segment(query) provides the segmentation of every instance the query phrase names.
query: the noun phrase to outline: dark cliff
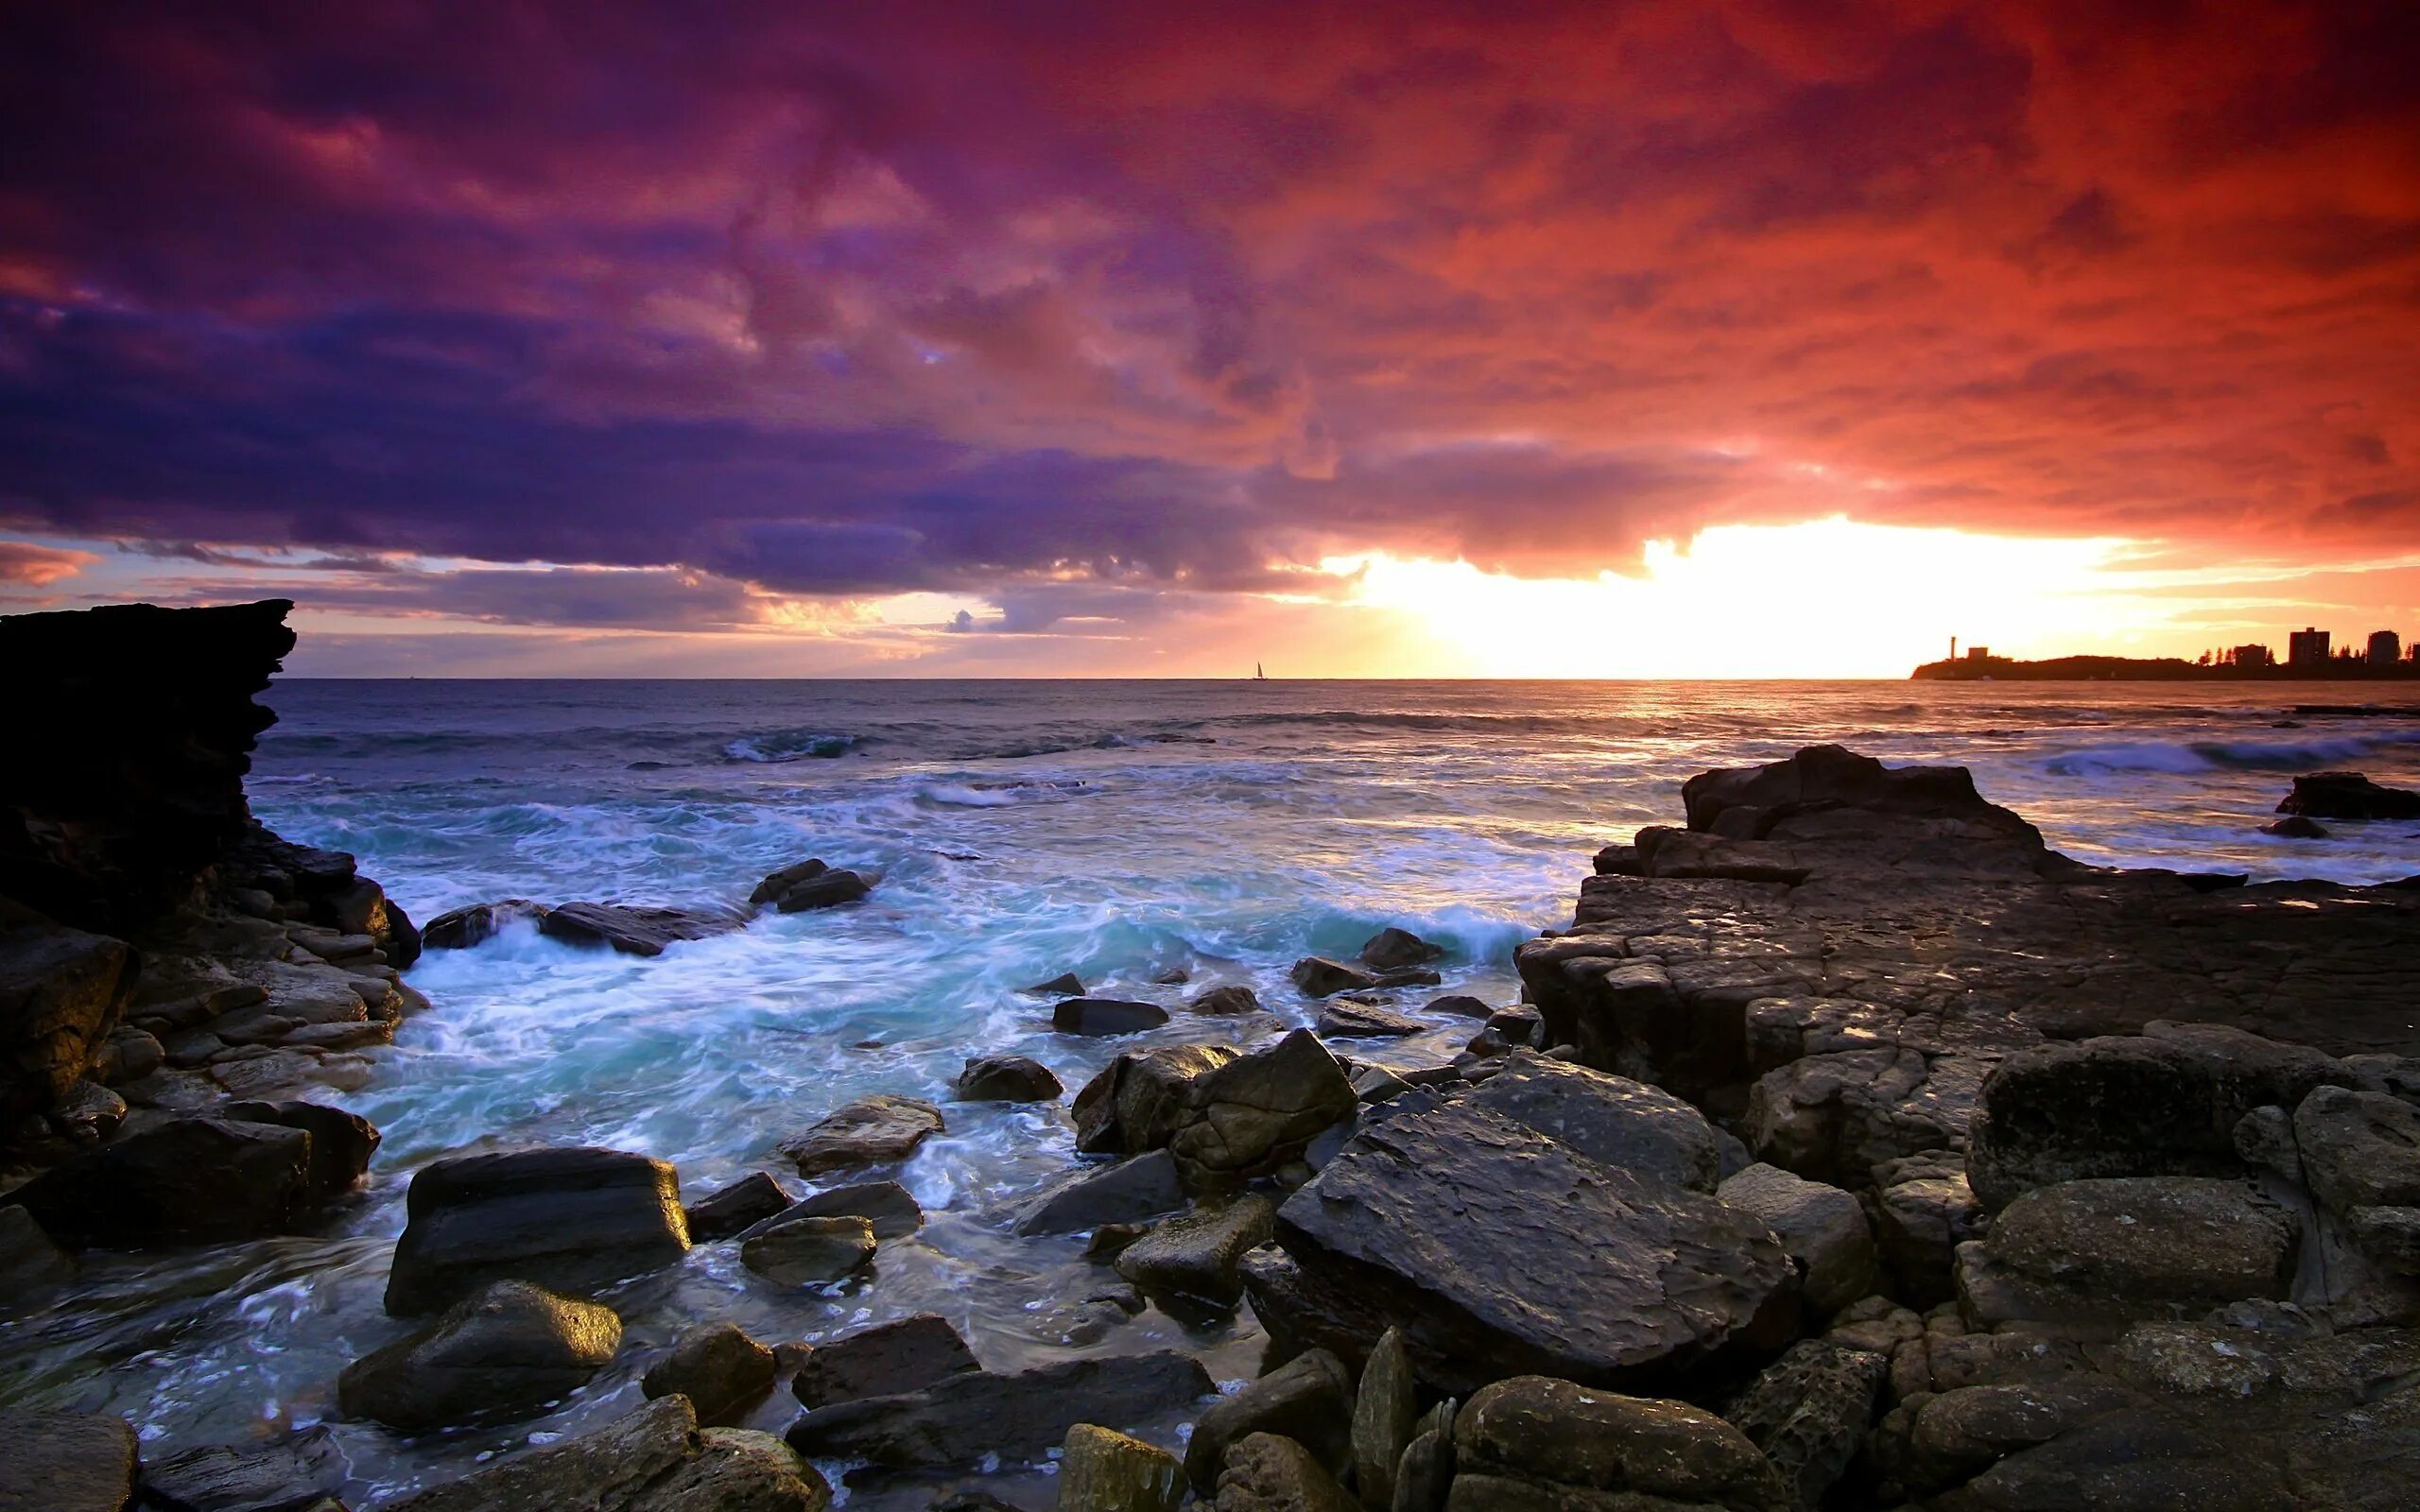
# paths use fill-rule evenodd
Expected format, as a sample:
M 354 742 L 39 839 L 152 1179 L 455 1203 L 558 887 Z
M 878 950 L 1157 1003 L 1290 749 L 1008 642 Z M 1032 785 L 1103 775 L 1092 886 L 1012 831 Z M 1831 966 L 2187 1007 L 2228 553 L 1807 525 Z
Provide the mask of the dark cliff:
M 119 934 L 145 924 L 188 896 L 199 877 L 251 829 L 244 784 L 256 737 L 276 716 L 255 701 L 296 642 L 285 620 L 290 601 L 191 609 L 134 605 L 0 618 L 0 665 L 8 668 L 8 702 L 15 735 L 0 746 L 0 893 L 65 923 Z

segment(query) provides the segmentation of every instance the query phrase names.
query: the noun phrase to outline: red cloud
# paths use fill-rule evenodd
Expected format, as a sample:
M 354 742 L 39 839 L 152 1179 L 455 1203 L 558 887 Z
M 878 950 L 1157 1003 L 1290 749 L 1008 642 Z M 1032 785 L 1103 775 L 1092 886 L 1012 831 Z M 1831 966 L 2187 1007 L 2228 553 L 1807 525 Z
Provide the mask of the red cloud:
M 78 574 L 84 567 L 100 558 L 83 551 L 48 547 L 23 541 L 0 541 L 0 583 L 43 589 Z

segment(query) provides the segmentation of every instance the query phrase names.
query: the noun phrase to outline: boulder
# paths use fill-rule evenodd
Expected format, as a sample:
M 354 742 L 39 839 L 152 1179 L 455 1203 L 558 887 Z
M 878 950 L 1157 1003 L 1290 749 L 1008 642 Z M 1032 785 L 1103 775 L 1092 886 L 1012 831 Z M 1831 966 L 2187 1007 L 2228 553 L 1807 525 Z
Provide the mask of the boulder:
M 2234 1128 L 2253 1109 L 2269 1104 L 2291 1109 L 2320 1085 L 2349 1085 L 2356 1077 L 2341 1061 L 2305 1046 L 2283 1044 L 2225 1026 L 2153 1023 L 2140 1036 L 2096 1038 L 2022 1052 L 2002 1061 L 1983 1081 L 1969 1133 L 1968 1174 L 1975 1196 L 1995 1212 L 2029 1189 L 2081 1178 L 2144 1176 L 2238 1177 L 2249 1173 L 2234 1145 Z
M 886 1180 L 853 1184 L 822 1191 L 794 1204 L 773 1218 L 763 1221 L 740 1236 L 745 1240 L 791 1218 L 824 1217 L 861 1217 L 869 1222 L 878 1242 L 905 1237 L 922 1228 L 925 1217 L 922 1208 L 900 1182 Z
M 1067 972 L 1046 982 L 1036 984 L 1022 989 L 1028 995 L 1048 997 L 1080 997 L 1087 991 L 1084 983 L 1074 972 Z
M 119 1021 L 135 977 L 134 953 L 124 940 L 60 926 L 0 897 L 0 1123 L 46 1110 L 76 1087 Z
M 741 1243 L 740 1257 L 745 1266 L 777 1284 L 787 1286 L 821 1285 L 845 1279 L 866 1266 L 873 1258 L 877 1244 L 873 1223 L 862 1217 L 785 1215 L 760 1225 Z
M 1182 1177 L 1198 1191 L 1232 1186 L 1299 1159 L 1313 1138 L 1355 1110 L 1358 1099 L 1337 1058 L 1308 1031 L 1296 1029 L 1272 1044 L 1218 1067 L 1193 1083 L 1185 1124 L 1168 1141 Z
M 370 1418 L 407 1433 L 531 1416 L 585 1383 L 615 1355 L 621 1339 L 622 1324 L 611 1309 L 563 1297 L 523 1281 L 495 1281 L 446 1312 L 438 1321 L 352 1364 L 337 1378 L 338 1407 L 348 1417 Z
M 759 1170 L 724 1186 L 684 1209 L 685 1223 L 692 1242 L 700 1243 L 728 1239 L 767 1219 L 779 1215 L 792 1206 L 794 1199 L 774 1176 Z
M 873 890 L 873 881 L 856 870 L 835 868 L 794 884 L 782 892 L 773 902 L 777 911 L 784 914 L 827 909 L 862 900 Z
M 549 909 L 527 899 L 513 898 L 489 903 L 479 903 L 440 914 L 421 929 L 421 940 L 425 949 L 460 949 L 472 947 L 494 936 L 509 924 L 521 919 L 542 920 Z
M 649 1400 L 677 1394 L 689 1400 L 701 1424 L 730 1424 L 739 1421 L 751 1406 L 769 1393 L 776 1381 L 775 1353 L 731 1322 L 699 1324 L 683 1332 L 666 1353 L 650 1365 L 642 1379 L 642 1391 Z
M 1059 1463 L 1059 1512 L 1176 1512 L 1184 1493 L 1183 1469 L 1172 1454 L 1142 1441 L 1093 1424 L 1080 1423 L 1070 1427 Z
M 744 926 L 745 918 L 726 911 L 667 907 L 640 907 L 576 901 L 551 908 L 538 920 L 543 935 L 579 946 L 610 948 L 618 953 L 646 957 L 660 955 L 669 945 L 730 933 Z
M 1282 1435 L 1254 1433 L 1233 1444 L 1217 1480 L 1215 1512 L 1357 1512 L 1357 1504 L 1306 1448 Z
M 407 1225 L 397 1244 L 386 1294 L 387 1311 L 403 1317 L 439 1310 L 497 1280 L 521 1280 L 571 1295 L 587 1295 L 683 1258 L 689 1243 L 674 1170 L 667 1162 L 627 1152 L 589 1147 L 551 1147 L 450 1158 L 433 1162 L 416 1174 L 407 1192 Z
M 1275 1434 L 1305 1447 L 1326 1473 L 1340 1474 L 1352 1463 L 1353 1382 L 1341 1362 L 1326 1351 L 1314 1349 L 1213 1402 L 1197 1420 L 1184 1455 L 1184 1470 L 1198 1493 L 1212 1495 L 1232 1445 L 1254 1434 Z
M 21 1206 L 0 1206 L 0 1312 L 17 1311 L 52 1287 L 73 1279 L 76 1264 L 50 1239 L 34 1217 Z
M 804 1407 L 816 1409 L 870 1397 L 890 1398 L 922 1390 L 952 1376 L 980 1370 L 979 1362 L 954 1328 L 939 1314 L 924 1313 L 898 1318 L 808 1347 L 793 1381 L 793 1392 Z
M 2295 1109 L 2292 1118 L 2293 1138 L 2305 1181 L 2321 1205 L 2340 1213 L 2365 1207 L 2420 1205 L 2420 1108 L 2388 1093 L 2325 1086 L 2313 1090 Z
M 1162 1026 L 1169 1021 L 1167 1011 L 1151 1004 L 1135 1001 L 1091 997 L 1063 998 L 1053 1008 L 1052 1024 L 1056 1032 L 1093 1037 L 1105 1037 L 1136 1033 Z
M 826 875 L 831 869 L 823 860 L 811 858 L 768 874 L 752 891 L 748 901 L 750 905 L 758 907 L 776 902 L 794 885 Z
M 1789 1500 L 1776 1469 L 1737 1428 L 1710 1413 L 1683 1402 L 1628 1397 L 1540 1376 L 1519 1376 L 1478 1390 L 1456 1417 L 1454 1434 L 1458 1473 L 1448 1505 L 1455 1508 L 1507 1505 L 1512 1499 L 1494 1488 L 1470 1483 L 1501 1479 L 1746 1512 L 1778 1512 Z
M 1416 1422 L 1413 1435 L 1396 1463 L 1392 1478 L 1392 1512 L 1445 1512 L 1455 1469 L 1452 1429 L 1459 1404 L 1449 1397 Z
M 2405 820 L 2420 817 L 2420 793 L 2374 783 L 2363 772 L 2330 771 L 2295 776 L 2290 793 L 2276 807 L 2279 814 L 2344 820 Z
M 1599 1162 L 1527 1126 L 1474 1108 L 1449 1105 L 1396 1113 L 1365 1129 L 1279 1210 L 1278 1241 L 1302 1275 L 1248 1263 L 1244 1275 L 1257 1313 L 1275 1333 L 1321 1343 L 1331 1337 L 1374 1339 L 1387 1325 L 1399 1327 L 1423 1379 L 1451 1392 L 1537 1367 L 1598 1387 L 1683 1380 L 1744 1356 L 1758 1361 L 1787 1342 L 1796 1319 L 1797 1267 L 1760 1221 L 1704 1195 Z
M 1364 965 L 1378 971 L 1390 971 L 1421 966 L 1443 957 L 1447 954 L 1445 948 L 1425 940 L 1411 932 L 1391 925 L 1365 941 L 1357 957 Z
M 142 1466 L 143 1508 L 168 1512 L 308 1512 L 341 1490 L 349 1475 L 349 1464 L 330 1430 L 320 1426 L 263 1444 L 203 1446 Z
M 689 1401 L 678 1395 L 662 1398 L 582 1438 L 512 1457 L 468 1476 L 389 1503 L 381 1512 L 558 1512 L 592 1508 L 624 1512 L 825 1512 L 832 1492 L 817 1472 L 770 1435 L 718 1428 L 700 1430 Z
M 382 1142 L 381 1132 L 365 1118 L 337 1108 L 306 1101 L 236 1101 L 217 1110 L 228 1119 L 302 1129 L 311 1136 L 309 1182 L 314 1200 L 325 1200 L 351 1191 L 364 1179 L 371 1158 Z
M 1092 1229 L 1106 1224 L 1137 1222 L 1183 1207 L 1185 1200 L 1174 1158 L 1165 1149 L 1087 1172 L 1029 1204 L 1014 1226 L 1017 1234 L 1039 1237 Z
M 1721 1176 L 1721 1146 L 1719 1133 L 1699 1110 L 1663 1090 L 1525 1051 L 1515 1051 L 1497 1074 L 1460 1099 L 1464 1104 L 1526 1125 L 1595 1160 L 1696 1192 L 1713 1193 Z
M 126 1421 L 113 1414 L 11 1409 L 0 1409 L 0 1508 L 9 1512 L 124 1512 L 133 1498 L 138 1452 L 136 1436 Z
M 2039 853 L 2043 846 L 2038 833 L 2016 815 L 1981 799 L 1966 768 L 1948 766 L 1886 767 L 1878 761 L 1834 745 L 1805 747 L 1789 759 L 1758 766 L 1707 771 L 1685 782 L 1682 794 L 1689 831 L 1748 840 L 1831 832 L 1828 826 L 1809 826 L 1793 822 L 1851 813 L 1870 831 L 1930 828 L 1971 836 L 2005 839 Z
M 1184 1045 L 1120 1054 L 1078 1092 L 1071 1108 L 1078 1150 L 1089 1154 L 1139 1154 L 1163 1147 L 1189 1117 L 1195 1086 L 1203 1076 L 1237 1058 L 1237 1051 L 1226 1046 Z
M 1971 1322 L 2068 1321 L 2195 1315 L 2247 1297 L 2283 1299 L 2288 1294 L 2301 1236 L 2293 1216 L 2243 1183 L 2203 1177 L 2164 1177 L 2085 1179 L 2037 1188 L 2019 1196 L 1995 1218 L 1984 1239 L 1961 1247 L 1958 1275 L 1962 1303 Z
M 1431 999 L 1425 1007 L 1429 1013 L 1484 1021 L 1492 1017 L 1496 1009 L 1480 998 L 1461 994 L 1451 994 Z
M 1190 999 L 1185 1005 L 1188 1011 L 1201 1014 L 1228 1016 L 1259 1012 L 1262 1005 L 1251 988 L 1239 985 L 1225 985 L 1209 988 Z
M 1508 1047 L 1546 1048 L 1539 1043 L 1543 1034 L 1543 1016 L 1536 1007 L 1527 1005 L 1515 1005 L 1493 1010 L 1486 1019 L 1486 1032 Z
M 1243 1255 L 1272 1236 L 1276 1204 L 1263 1194 L 1248 1193 L 1224 1200 L 1209 1200 L 1191 1212 L 1161 1222 L 1122 1249 L 1114 1264 L 1118 1274 L 1150 1295 L 1171 1295 L 1229 1306 L 1239 1300 L 1243 1291 L 1238 1268 Z
M 1315 1024 L 1316 1033 L 1326 1038 L 1400 1038 L 1422 1032 L 1426 1026 L 1419 1021 L 1371 1004 L 1342 999 L 1333 999 L 1323 1005 Z
M 1362 1369 L 1354 1400 L 1350 1442 L 1355 1488 L 1363 1503 L 1374 1512 L 1393 1506 L 1397 1466 L 1418 1432 L 1417 1385 L 1400 1331 L 1390 1328 L 1373 1347 Z
M 956 1094 L 960 1100 L 1023 1103 L 1055 1101 L 1062 1093 L 1063 1086 L 1051 1070 L 1030 1057 L 1013 1055 L 1000 1055 L 969 1058 L 956 1084 Z
M 891 1468 L 937 1467 L 973 1462 L 994 1453 L 1004 1458 L 1031 1457 L 1061 1442 L 1074 1423 L 1132 1422 L 1181 1407 L 1212 1392 L 1212 1383 L 1201 1365 L 1186 1354 L 1167 1352 L 1073 1360 L 1011 1373 L 971 1372 L 950 1375 L 919 1391 L 844 1401 L 808 1411 L 786 1434 L 791 1448 L 811 1458 L 858 1459 Z
M 1720 1200 L 1763 1220 L 1802 1270 L 1802 1299 L 1809 1311 L 1825 1316 L 1875 1292 L 1880 1280 L 1877 1251 L 1864 1210 L 1854 1195 L 1838 1188 L 1807 1180 L 1761 1162 L 1725 1178 L 1715 1192 Z
M 1370 990 L 1382 985 L 1379 972 L 1320 956 L 1309 956 L 1297 961 L 1289 976 L 1297 988 L 1306 996 L 1323 998 L 1345 990 Z
M 813 1178 L 830 1172 L 905 1160 L 929 1136 L 946 1131 L 943 1116 L 932 1104 L 902 1096 L 879 1093 L 842 1106 L 800 1135 L 781 1143 L 779 1153 L 795 1163 L 800 1175 Z
M 316 1201 L 313 1137 L 302 1129 L 227 1118 L 182 1117 L 86 1151 L 39 1177 L 11 1194 L 51 1235 L 72 1244 L 142 1247 L 171 1243 L 217 1243 L 263 1237 L 288 1231 L 306 1216 Z
M 2279 837 L 2304 839 L 2321 839 L 2330 837 L 2331 832 L 2315 820 L 2300 815 L 2291 815 L 2261 827 L 2261 833 Z
M 1801 1512 L 1817 1512 L 1865 1444 L 1890 1372 L 1889 1356 L 1822 1339 L 1809 1339 L 1792 1346 L 1728 1405 L 1722 1416 L 1771 1461 L 1790 1493 L 1790 1504 Z

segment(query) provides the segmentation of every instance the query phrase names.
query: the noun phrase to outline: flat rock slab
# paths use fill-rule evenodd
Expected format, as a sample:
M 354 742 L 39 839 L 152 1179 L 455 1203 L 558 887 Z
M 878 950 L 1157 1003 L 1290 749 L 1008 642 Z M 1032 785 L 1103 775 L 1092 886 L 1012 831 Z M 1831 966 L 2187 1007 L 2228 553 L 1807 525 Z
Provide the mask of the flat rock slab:
M 1167 1352 L 1071 1361 L 1010 1374 L 983 1372 L 953 1375 L 921 1391 L 849 1401 L 810 1411 L 786 1432 L 789 1447 L 811 1458 L 851 1458 L 896 1468 L 929 1468 L 970 1463 L 991 1454 L 1028 1458 L 1061 1444 L 1074 1423 L 1130 1424 L 1183 1406 L 1213 1392 L 1213 1382 L 1198 1361 L 1179 1352 Z
M 1146 1220 L 1184 1206 L 1185 1198 L 1173 1157 L 1164 1148 L 1081 1175 L 1028 1206 L 1013 1227 L 1019 1235 L 1035 1236 L 1079 1232 L 1107 1224 Z
M 1598 1162 L 1530 1127 L 1473 1108 L 1449 1105 L 1400 1113 L 1363 1132 L 1279 1210 L 1278 1239 L 1294 1263 L 1336 1292 L 1352 1292 L 1376 1319 L 1399 1327 L 1425 1380 L 1445 1390 L 1461 1390 L 1508 1374 L 1543 1373 L 1599 1386 L 1677 1378 L 1725 1354 L 1778 1349 L 1795 1321 L 1797 1268 L 1759 1220 L 1699 1194 Z
M 1380 1006 L 1338 997 L 1323 1004 L 1315 1024 L 1316 1032 L 1326 1038 L 1405 1038 L 1421 1032 L 1427 1027 L 1422 1022 Z
M 1070 997 L 1058 1002 L 1052 1012 L 1052 1025 L 1057 1032 L 1094 1037 L 1102 1037 L 1136 1033 L 1165 1025 L 1170 1017 L 1166 1009 L 1146 1002 L 1091 997 Z
M 179 1119 L 92 1149 L 47 1172 L 12 1194 L 51 1235 L 70 1243 L 130 1246 L 257 1238 L 285 1231 L 317 1201 L 313 1136 L 301 1128 L 247 1120 L 197 1117 Z
M 663 907 L 636 907 L 605 903 L 577 902 L 555 906 L 539 919 L 541 933 L 575 945 L 609 947 L 619 953 L 645 957 L 660 955 L 668 945 L 734 932 L 745 926 L 746 917 L 734 911 Z
M 594 1147 L 558 1147 L 459 1157 L 433 1162 L 415 1175 L 407 1194 L 407 1226 L 398 1242 L 386 1295 L 387 1310 L 397 1316 L 441 1309 L 495 1280 L 522 1280 L 575 1296 L 586 1295 L 683 1258 L 689 1244 L 675 1172 L 668 1163 L 635 1154 Z
M 802 1176 L 813 1177 L 833 1172 L 907 1160 L 926 1138 L 945 1130 L 945 1121 L 940 1109 L 921 1100 L 890 1094 L 876 1094 L 842 1106 L 805 1131 L 780 1145 L 779 1153 L 793 1161 Z
M 938 1314 L 915 1314 L 810 1346 L 793 1382 L 793 1393 L 810 1410 L 870 1397 L 893 1397 L 925 1388 L 952 1376 L 980 1370 L 979 1362 L 956 1330 Z
M 1698 1192 L 1712 1193 L 1721 1176 L 1721 1138 L 1701 1111 L 1661 1089 L 1525 1051 L 1511 1054 L 1496 1074 L 1460 1099 L 1463 1104 L 1526 1125 L 1598 1161 Z

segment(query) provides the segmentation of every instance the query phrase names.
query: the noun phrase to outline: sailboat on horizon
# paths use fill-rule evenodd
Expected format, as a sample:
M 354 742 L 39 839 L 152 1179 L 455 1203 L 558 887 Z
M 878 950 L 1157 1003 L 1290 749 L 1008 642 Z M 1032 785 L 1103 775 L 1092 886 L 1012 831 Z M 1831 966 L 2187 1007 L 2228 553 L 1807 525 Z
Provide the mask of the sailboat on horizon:
M 1256 662 L 1255 666 L 1254 680 L 1267 680 L 1262 664 Z

